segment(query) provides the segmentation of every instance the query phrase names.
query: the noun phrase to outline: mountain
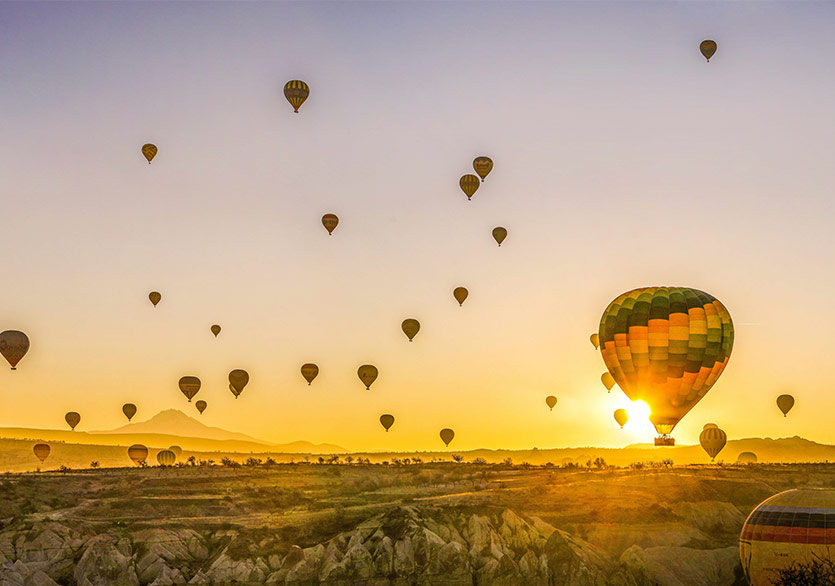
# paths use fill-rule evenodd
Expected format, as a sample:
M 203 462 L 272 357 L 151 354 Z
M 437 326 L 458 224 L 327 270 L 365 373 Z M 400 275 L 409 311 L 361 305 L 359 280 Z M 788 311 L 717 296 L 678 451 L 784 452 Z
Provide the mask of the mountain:
M 176 409 L 168 409 L 158 413 L 146 421 L 127 424 L 118 428 L 107 431 L 90 431 L 91 434 L 159 434 L 218 440 L 233 440 L 258 443 L 264 446 L 271 446 L 275 444 L 240 433 L 228 431 L 220 428 L 208 426 Z

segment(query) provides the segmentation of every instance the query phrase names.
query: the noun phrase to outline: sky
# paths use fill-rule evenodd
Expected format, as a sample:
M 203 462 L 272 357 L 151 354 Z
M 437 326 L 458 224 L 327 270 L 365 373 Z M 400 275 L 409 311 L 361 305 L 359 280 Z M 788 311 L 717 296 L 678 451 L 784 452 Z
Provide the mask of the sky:
M 655 431 L 646 419 L 618 429 L 611 412 L 630 403 L 617 388 L 608 394 L 598 379 L 606 367 L 588 340 L 608 303 L 623 291 L 652 284 L 696 287 L 721 299 L 736 322 L 735 347 L 725 374 L 673 432 L 679 443 L 695 443 L 705 422 L 716 422 L 733 438 L 802 436 L 833 444 L 831 352 L 835 287 L 835 164 L 835 3 L 523 3 L 4 3 L 0 4 L 0 188 L 3 252 L 0 328 L 27 331 L 32 347 L 15 372 L 0 368 L 0 426 L 62 428 L 65 411 L 81 412 L 80 430 L 112 429 L 125 423 L 120 405 L 134 401 L 141 421 L 168 407 L 181 409 L 203 422 L 276 442 L 311 440 L 358 450 L 437 449 L 441 427 L 456 430 L 450 449 L 615 446 L 651 441 Z M 495 168 L 469 203 L 457 184 L 479 154 L 492 157 Z M 208 408 L 201 417 L 177 390 L 182 375 L 200 376 Z M 283 98 L 282 87 L 290 79 L 305 79 L 312 93 L 297 115 Z M 226 375 L 233 368 L 248 369 L 252 380 L 238 400 L 228 391 Z M 355 375 L 359 364 L 376 364 L 381 375 L 368 392 Z M 423 329 L 410 344 L 399 328 L 404 318 L 419 318 Z M 304 362 L 316 362 L 322 372 L 309 388 L 298 372 Z M 774 402 L 785 391 L 798 401 L 787 419 Z M 337 213 L 341 223 L 330 238 L 320 222 L 323 213 Z M 697 48 L 708 37 L 719 44 L 709 64 Z M 139 151 L 149 141 L 160 149 L 150 166 Z M 500 249 L 490 237 L 498 224 L 510 233 Z M 451 296 L 457 285 L 471 291 L 463 308 Z M 397 419 L 387 434 L 377 421 L 383 412 Z M 153 289 L 164 296 L 155 309 L 146 297 Z M 559 398 L 553 412 L 544 403 L 551 393 Z M 216 340 L 208 329 L 216 322 L 224 328 Z

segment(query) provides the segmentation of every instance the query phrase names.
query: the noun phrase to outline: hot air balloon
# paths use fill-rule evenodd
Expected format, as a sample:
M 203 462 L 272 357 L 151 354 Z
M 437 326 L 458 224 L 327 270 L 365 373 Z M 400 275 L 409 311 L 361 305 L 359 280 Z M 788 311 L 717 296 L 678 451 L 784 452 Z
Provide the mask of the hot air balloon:
M 714 55 L 717 49 L 717 45 L 715 41 L 711 40 L 705 40 L 700 43 L 700 51 L 709 63 L 710 58 Z
M 80 423 L 81 417 L 79 413 L 75 412 L 69 412 L 65 414 L 65 421 L 74 432 L 75 427 Z
M 152 160 L 156 155 L 158 151 L 157 147 L 153 144 L 149 143 L 142 146 L 141 151 L 144 156 L 147 160 L 150 165 Z
M 793 396 L 787 394 L 783 394 L 778 397 L 776 401 L 777 405 L 780 410 L 786 418 L 788 412 L 791 410 L 795 402 L 795 400 Z
M 803 488 L 784 491 L 768 498 L 754 509 L 744 523 L 739 540 L 739 551 L 742 568 L 748 584 L 752 586 L 771 586 L 777 583 L 778 572 L 795 564 L 803 566 L 817 560 L 830 559 L 835 540 L 835 489 Z M 824 583 L 810 580 L 809 584 Z M 805 582 L 798 581 L 793 583 L 800 584 Z
M 608 372 L 601 374 L 601 381 L 607 389 L 607 391 L 611 391 L 615 384 L 615 380 L 613 376 Z
M 33 451 L 36 457 L 43 463 L 50 454 L 51 450 L 49 445 L 44 443 L 38 443 L 33 447 Z
M 718 427 L 716 424 L 712 423 L 708 423 L 703 426 L 703 431 L 709 429 L 718 429 Z
M 748 451 L 739 453 L 737 460 L 737 464 L 745 465 L 757 463 L 758 459 L 755 453 Z
M 590 341 L 596 350 L 599 348 L 599 335 L 598 333 L 594 333 L 590 335 Z
M 493 167 L 493 161 L 488 157 L 484 156 L 480 156 L 473 160 L 473 167 L 476 172 L 479 176 L 483 182 L 486 177 L 491 171 Z
M 240 395 L 249 381 L 249 374 L 244 370 L 236 369 L 229 372 L 228 378 L 230 385 L 233 389 L 236 398 Z
M 155 308 L 161 299 L 161 295 L 159 292 L 153 291 L 148 294 L 149 299 Z
M 420 323 L 415 319 L 410 318 L 403 321 L 401 325 L 403 331 L 411 342 L 420 330 Z
M 203 400 L 198 400 L 195 404 L 195 406 L 201 415 L 204 412 L 207 406 L 207 402 Z
M 440 437 L 448 448 L 449 443 L 453 440 L 455 434 L 453 430 L 448 428 L 445 428 L 440 431 Z
M 599 336 L 602 357 L 615 382 L 632 401 L 643 400 L 652 410 L 649 418 L 659 434 L 655 445 L 675 445 L 669 435 L 680 420 L 713 386 L 727 365 L 733 347 L 734 329 L 731 317 L 724 305 L 711 295 L 695 289 L 679 287 L 649 287 L 632 290 L 619 296 L 609 304 L 600 321 Z
M 184 376 L 179 379 L 178 385 L 181 391 L 187 398 L 190 403 L 193 398 L 201 388 L 201 382 L 199 378 L 194 376 Z
M 221 326 L 216 324 L 210 327 L 210 330 L 214 336 L 215 337 L 217 337 L 221 331 Z
M 479 178 L 475 175 L 470 174 L 466 174 L 460 178 L 459 183 L 461 189 L 467 196 L 468 200 L 470 200 L 477 190 L 480 182 Z
M 554 395 L 550 395 L 546 397 L 545 401 L 551 411 L 553 408 L 557 403 L 557 399 Z
M 162 450 L 157 453 L 156 457 L 158 464 L 162 467 L 172 466 L 176 460 L 176 455 L 170 450 Z
M 128 455 L 131 460 L 136 464 L 142 466 L 146 460 L 148 456 L 149 452 L 147 447 L 141 444 L 134 444 L 128 448 Z
M 386 433 L 391 428 L 395 420 L 393 416 L 389 414 L 382 414 L 379 419 L 381 424 L 385 429 Z
M 179 458 L 182 454 L 182 448 L 177 445 L 173 445 L 168 448 L 169 451 L 173 452 L 176 457 Z
M 9 363 L 12 370 L 16 370 L 16 366 L 29 350 L 30 344 L 28 337 L 25 333 L 15 330 L 7 330 L 0 333 L 0 353 Z
M 316 378 L 319 372 L 319 369 L 317 365 L 313 363 L 306 363 L 301 366 L 301 373 L 304 378 L 308 383 L 308 385 L 311 385 L 312 381 Z
M 366 389 L 369 390 L 371 385 L 376 379 L 378 376 L 378 370 L 375 366 L 366 364 L 359 367 L 357 373 L 362 383 L 366 385 Z
M 338 217 L 334 214 L 329 213 L 322 216 L 322 223 L 330 235 L 331 235 L 338 225 L 339 221 Z
M 122 410 L 129 422 L 137 411 L 136 405 L 131 403 L 127 403 L 123 405 Z
M 619 425 L 620 425 L 621 430 L 627 422 L 629 418 L 628 413 L 626 409 L 618 409 L 614 411 L 614 418 Z
M 298 80 L 291 80 L 286 83 L 284 87 L 284 93 L 285 97 L 294 109 L 294 113 L 298 113 L 299 109 L 309 96 L 309 86 L 304 81 Z
M 727 438 L 726 433 L 717 427 L 705 428 L 700 434 L 699 439 L 700 444 L 707 454 L 711 457 L 712 462 L 726 444 Z
M 454 298 L 459 302 L 459 306 L 462 306 L 464 301 L 468 298 L 468 290 L 463 287 L 458 287 L 454 289 L 453 294 Z
M 495 227 L 492 231 L 492 235 L 500 248 L 502 242 L 506 239 L 508 232 L 504 227 Z

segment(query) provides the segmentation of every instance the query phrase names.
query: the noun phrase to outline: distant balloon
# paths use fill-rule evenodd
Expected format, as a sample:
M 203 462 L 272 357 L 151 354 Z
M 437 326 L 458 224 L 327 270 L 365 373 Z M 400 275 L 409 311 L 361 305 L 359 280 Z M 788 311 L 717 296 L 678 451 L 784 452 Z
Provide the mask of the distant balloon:
M 389 414 L 384 414 L 380 416 L 380 424 L 384 427 L 386 432 L 391 428 L 395 420 L 393 416 Z
M 176 459 L 176 455 L 170 450 L 162 450 L 157 453 L 156 458 L 159 465 L 163 467 L 171 466 L 175 463 Z
M 592 333 L 590 337 L 590 341 L 596 350 L 597 349 L 599 348 L 599 334 L 597 333 Z
M 207 407 L 207 402 L 204 400 L 198 400 L 195 404 L 196 409 L 198 410 L 201 415 L 204 412 Z
M 359 367 L 357 372 L 360 379 L 366 386 L 366 390 L 370 389 L 371 384 L 377 379 L 378 375 L 378 370 L 375 366 L 366 364 Z
M 557 399 L 554 395 L 550 395 L 546 397 L 545 401 L 550 410 L 553 410 L 553 408 L 557 403 Z
M 613 376 L 608 372 L 601 374 L 601 380 L 603 384 L 607 389 L 607 391 L 611 391 L 615 384 L 615 380 Z
M 300 80 L 291 80 L 286 83 L 284 87 L 284 93 L 285 97 L 294 109 L 294 113 L 298 113 L 301 106 L 309 96 L 309 88 L 308 84 Z
M 244 370 L 236 369 L 229 372 L 228 379 L 231 387 L 233 387 L 238 393 L 234 393 L 236 398 L 242 393 L 249 380 L 249 374 Z
M 709 63 L 710 58 L 714 55 L 717 49 L 717 45 L 715 41 L 711 40 L 703 40 L 700 45 L 700 50 L 703 55 Z
M 178 458 L 182 455 L 182 451 L 183 451 L 181 447 L 177 445 L 173 445 L 168 448 L 168 450 L 174 453 L 177 458 Z
M 746 451 L 739 454 L 737 459 L 737 463 L 745 465 L 757 463 L 758 459 L 755 453 L 748 451 Z
M 25 333 L 15 330 L 7 330 L 0 333 L 0 353 L 9 363 L 12 370 L 16 370 L 16 366 L 29 350 L 30 344 L 28 337 Z
M 467 196 L 468 200 L 470 200 L 477 190 L 479 186 L 480 182 L 479 178 L 477 176 L 470 174 L 466 174 L 460 178 L 459 184 L 461 189 Z
M 334 214 L 330 213 L 323 215 L 321 222 L 331 236 L 338 225 L 339 221 L 338 217 Z
M 718 427 L 716 424 L 712 423 L 708 423 L 703 426 L 703 431 L 709 429 L 718 429 Z
M 131 403 L 127 403 L 123 405 L 122 410 L 129 422 L 137 411 L 136 405 Z
M 152 292 L 148 294 L 149 300 L 150 300 L 154 307 L 156 307 L 158 303 L 159 303 L 161 299 L 161 295 L 159 292 L 153 291 Z
M 462 306 L 464 301 L 468 298 L 468 290 L 464 287 L 458 287 L 454 289 L 453 294 L 454 298 L 459 302 L 459 306 Z
M 217 337 L 221 331 L 221 326 L 216 324 L 210 327 L 210 329 L 214 336 Z
M 197 394 L 201 387 L 201 382 L 199 378 L 194 376 L 184 376 L 179 379 L 178 385 L 181 391 L 187 398 L 190 403 L 192 398 Z
M 65 420 L 72 430 L 74 430 L 76 426 L 80 423 L 81 417 L 79 413 L 75 412 L 69 412 L 65 414 Z
M 504 227 L 495 227 L 492 231 L 492 235 L 500 248 L 502 242 L 506 239 L 508 232 Z
M 778 407 L 786 418 L 787 414 L 792 408 L 794 406 L 795 400 L 793 396 L 787 394 L 783 394 L 778 397 L 776 401 Z
M 627 422 L 629 417 L 627 410 L 623 409 L 618 409 L 614 411 L 614 418 L 619 425 L 620 425 L 621 430 Z
M 306 363 L 301 366 L 301 373 L 304 378 L 308 383 L 309 386 L 317 376 L 319 372 L 319 369 L 317 365 L 313 363 Z
M 131 460 L 136 464 L 141 465 L 145 462 L 148 456 L 149 452 L 147 447 L 141 444 L 132 444 L 128 449 L 128 455 Z
M 51 450 L 49 445 L 44 443 L 38 443 L 33 447 L 33 451 L 37 458 L 43 463 L 50 454 Z
M 415 319 L 410 318 L 403 321 L 401 325 L 403 331 L 411 342 L 420 330 L 420 323 Z
M 449 443 L 453 440 L 455 434 L 453 430 L 448 428 L 445 428 L 440 431 L 440 437 L 448 448 Z
M 479 176 L 483 182 L 487 175 L 489 174 L 493 167 L 493 161 L 488 157 L 484 156 L 480 156 L 473 160 L 473 167 L 476 172 Z
M 142 146 L 141 151 L 144 156 L 147 160 L 149 165 L 153 159 L 156 155 L 158 151 L 157 147 L 153 144 L 148 143 Z
M 711 458 L 712 462 L 726 444 L 727 438 L 726 433 L 717 427 L 705 428 L 700 434 L 699 440 L 702 447 Z

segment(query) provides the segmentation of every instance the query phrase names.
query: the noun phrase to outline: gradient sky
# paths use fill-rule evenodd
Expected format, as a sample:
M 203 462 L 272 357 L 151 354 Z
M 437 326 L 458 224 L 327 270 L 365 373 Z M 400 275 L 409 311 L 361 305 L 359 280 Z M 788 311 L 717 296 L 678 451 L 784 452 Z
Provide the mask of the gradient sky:
M 0 304 L 0 329 L 26 330 L 33 346 L 16 373 L 0 368 L 0 426 L 62 427 L 66 410 L 82 412 L 81 429 L 109 429 L 125 423 L 119 406 L 135 401 L 140 421 L 167 407 L 197 415 L 176 388 L 180 375 L 199 375 L 209 407 L 200 421 L 277 442 L 305 439 L 359 449 L 436 449 L 440 427 L 455 428 L 454 449 L 624 445 L 654 437 L 648 421 L 619 430 L 610 414 L 629 402 L 617 389 L 608 395 L 598 380 L 605 367 L 587 340 L 609 301 L 624 290 L 647 285 L 682 285 L 707 290 L 727 305 L 737 325 L 734 353 L 722 379 L 674 430 L 679 443 L 695 443 L 704 422 L 717 422 L 731 437 L 799 435 L 835 443 L 832 337 L 835 326 L 835 109 L 835 3 L 7 3 L 0 4 L 0 190 L 4 250 Z M 458 188 L 458 179 L 481 154 L 492 156 L 496 167 L 470 203 Z M 297 77 L 310 83 L 311 96 L 297 115 L 283 98 L 282 84 Z M 252 381 L 237 401 L 227 389 L 226 375 L 231 368 L 247 368 Z M 375 363 L 382 374 L 369 393 L 355 376 L 358 365 Z M 794 393 L 798 404 L 785 420 L 773 402 L 782 391 Z M 321 376 L 308 388 L 297 370 L 307 360 L 320 364 Z M 410 345 L 399 328 L 406 316 L 421 320 L 421 333 Z M 338 213 L 342 223 L 330 238 L 319 223 L 323 212 Z M 697 50 L 705 37 L 718 41 L 717 55 L 707 64 Z M 500 250 L 489 235 L 495 225 L 507 226 L 509 237 Z M 450 293 L 458 284 L 470 288 L 470 299 L 460 309 Z M 160 147 L 150 167 L 139 151 L 147 141 Z M 376 420 L 385 411 L 398 419 L 387 435 Z M 164 294 L 156 310 L 146 299 L 152 289 Z M 560 398 L 553 413 L 543 403 L 548 393 Z M 208 330 L 213 322 L 224 326 L 218 340 Z

